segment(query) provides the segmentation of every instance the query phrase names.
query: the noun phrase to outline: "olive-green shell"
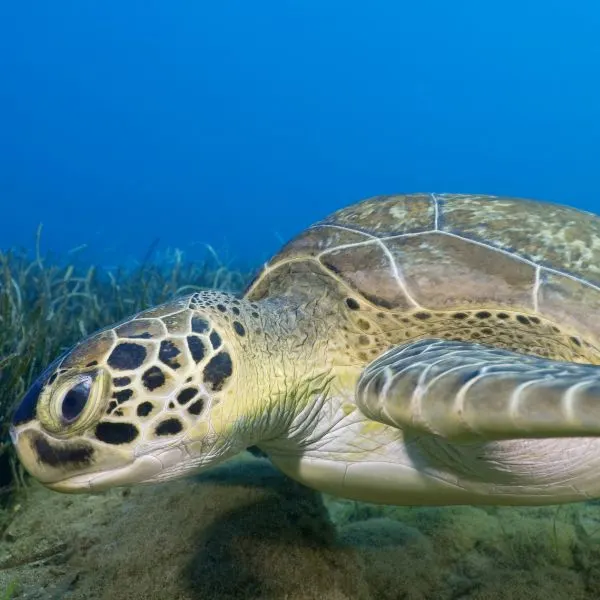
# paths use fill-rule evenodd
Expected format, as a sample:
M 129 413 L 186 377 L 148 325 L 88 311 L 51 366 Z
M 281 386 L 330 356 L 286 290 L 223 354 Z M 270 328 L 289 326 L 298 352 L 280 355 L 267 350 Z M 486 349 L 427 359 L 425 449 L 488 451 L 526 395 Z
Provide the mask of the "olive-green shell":
M 537 313 L 574 331 L 585 331 L 587 336 L 600 340 L 600 218 L 594 214 L 555 204 L 514 198 L 474 195 L 418 194 L 374 197 L 338 211 L 307 229 L 290 242 L 266 265 L 245 295 L 252 301 L 270 296 L 311 295 L 317 298 L 328 288 L 344 289 L 381 310 L 400 312 L 421 307 L 430 310 L 449 310 L 458 308 L 495 307 Z

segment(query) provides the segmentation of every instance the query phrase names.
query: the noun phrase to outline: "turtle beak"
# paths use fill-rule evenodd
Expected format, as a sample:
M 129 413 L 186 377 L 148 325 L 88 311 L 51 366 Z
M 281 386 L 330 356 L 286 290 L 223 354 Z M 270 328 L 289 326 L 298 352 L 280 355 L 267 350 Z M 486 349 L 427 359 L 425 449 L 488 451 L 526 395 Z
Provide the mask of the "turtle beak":
M 30 474 L 44 484 L 52 483 L 63 478 L 72 472 L 89 469 L 94 463 L 94 447 L 85 440 L 68 441 L 59 440 L 34 427 L 19 428 L 12 426 L 10 432 L 11 438 L 21 463 Z

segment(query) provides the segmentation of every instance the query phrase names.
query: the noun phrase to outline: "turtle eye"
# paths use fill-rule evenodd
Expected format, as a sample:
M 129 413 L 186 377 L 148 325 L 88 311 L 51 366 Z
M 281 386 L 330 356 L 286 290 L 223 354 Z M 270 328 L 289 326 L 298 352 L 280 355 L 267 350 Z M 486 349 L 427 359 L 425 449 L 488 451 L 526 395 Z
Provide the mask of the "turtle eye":
M 62 419 L 65 423 L 71 423 L 79 417 L 83 411 L 88 401 L 92 383 L 92 379 L 88 377 L 80 381 L 66 392 L 61 403 L 60 412 Z

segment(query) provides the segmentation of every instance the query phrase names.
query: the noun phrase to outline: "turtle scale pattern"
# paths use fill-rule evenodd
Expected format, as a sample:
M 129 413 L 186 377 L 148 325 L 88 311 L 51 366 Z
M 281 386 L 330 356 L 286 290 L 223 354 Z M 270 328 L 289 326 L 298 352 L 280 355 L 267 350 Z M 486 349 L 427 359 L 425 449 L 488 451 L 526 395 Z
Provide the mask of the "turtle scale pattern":
M 191 424 L 201 423 L 209 434 L 208 423 L 205 417 L 208 408 L 218 412 L 222 397 L 227 393 L 232 370 L 230 349 L 210 323 L 201 317 L 194 316 L 193 310 L 205 308 L 229 311 L 229 318 L 239 340 L 243 340 L 246 334 L 244 327 L 236 318 L 238 301 L 218 292 L 209 292 L 202 295 L 195 294 L 141 312 L 122 324 L 107 329 L 78 343 L 71 352 L 55 361 L 46 371 L 51 374 L 45 385 L 52 385 L 56 379 L 83 365 L 86 369 L 100 366 L 113 374 L 106 388 L 110 398 L 98 426 L 84 435 L 78 453 L 72 450 L 59 457 L 57 452 L 44 451 L 42 439 L 37 433 L 32 434 L 38 446 L 41 461 L 49 464 L 53 461 L 77 462 L 89 447 L 86 440 L 99 440 L 114 446 L 136 441 L 142 444 L 158 438 L 168 438 L 178 433 Z M 164 398 L 177 391 L 176 395 L 164 407 Z
M 313 296 L 318 289 L 344 298 L 352 328 L 344 324 L 347 352 L 357 349 L 356 358 L 364 363 L 394 344 L 428 336 L 482 342 L 517 351 L 527 347 L 530 353 L 551 358 L 597 364 L 600 360 L 600 324 L 595 316 L 600 307 L 600 220 L 595 215 L 554 204 L 514 198 L 455 194 L 415 194 L 374 197 L 340 210 L 312 226 L 288 243 L 264 268 L 245 294 L 250 301 L 273 297 Z

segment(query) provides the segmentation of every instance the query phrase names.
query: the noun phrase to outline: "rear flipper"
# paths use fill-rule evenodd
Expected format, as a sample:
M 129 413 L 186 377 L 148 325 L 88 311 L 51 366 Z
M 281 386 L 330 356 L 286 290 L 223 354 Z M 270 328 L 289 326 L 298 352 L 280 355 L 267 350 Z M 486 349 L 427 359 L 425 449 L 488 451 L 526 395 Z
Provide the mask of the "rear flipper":
M 452 440 L 487 440 L 589 436 L 600 436 L 600 367 L 566 362 L 559 362 L 468 342 L 426 339 L 395 347 L 383 354 L 366 367 L 358 382 L 356 401 L 363 413 L 371 419 L 399 428 L 437 435 Z

